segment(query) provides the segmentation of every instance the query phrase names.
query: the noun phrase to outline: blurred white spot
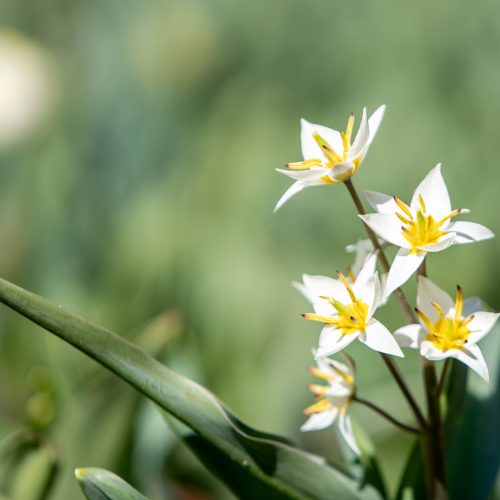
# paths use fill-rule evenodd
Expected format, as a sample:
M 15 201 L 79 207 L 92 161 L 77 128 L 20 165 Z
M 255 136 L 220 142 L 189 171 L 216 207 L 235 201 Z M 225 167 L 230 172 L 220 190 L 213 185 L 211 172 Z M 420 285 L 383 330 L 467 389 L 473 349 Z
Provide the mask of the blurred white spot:
M 34 42 L 11 30 L 0 30 L 0 149 L 4 148 L 19 142 L 31 134 L 44 120 L 54 105 L 56 90 L 54 74 L 52 63 L 45 51 Z

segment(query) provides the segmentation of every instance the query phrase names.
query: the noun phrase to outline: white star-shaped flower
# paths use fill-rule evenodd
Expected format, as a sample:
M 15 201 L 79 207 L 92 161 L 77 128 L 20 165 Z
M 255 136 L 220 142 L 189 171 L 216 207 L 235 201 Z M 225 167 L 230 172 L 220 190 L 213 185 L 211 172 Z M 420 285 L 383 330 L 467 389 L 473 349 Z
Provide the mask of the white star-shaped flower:
M 426 176 L 416 189 L 409 206 L 398 198 L 375 192 L 365 192 L 368 201 L 376 208 L 378 213 L 364 215 L 360 215 L 364 222 L 382 238 L 400 248 L 388 274 L 386 285 L 387 296 L 407 281 L 420 265 L 428 252 L 438 252 L 453 244 L 464 244 L 492 238 L 494 234 L 487 228 L 477 223 L 461 221 L 453 222 L 452 218 L 462 213 L 468 213 L 467 209 L 452 210 L 448 191 L 441 173 L 441 167 L 439 163 Z
M 324 324 L 319 341 L 319 347 L 316 354 L 320 358 L 340 351 L 358 338 L 363 343 L 374 350 L 384 353 L 399 356 L 403 354 L 396 341 L 388 329 L 372 316 L 379 305 L 382 297 L 379 279 L 375 269 L 377 255 L 372 253 L 352 283 L 340 272 L 338 274 L 339 280 L 323 276 L 317 276 L 303 275 L 303 284 L 295 283 L 293 284 L 313 305 L 314 313 L 307 313 L 303 315 L 306 319 L 320 322 Z
M 395 336 L 401 346 L 419 349 L 421 355 L 431 360 L 440 360 L 448 358 L 455 358 L 469 366 L 485 380 L 489 381 L 488 369 L 477 343 L 491 330 L 498 318 L 499 313 L 483 312 L 479 311 L 464 317 L 464 303 L 462 289 L 458 286 L 455 303 L 450 296 L 430 280 L 422 276 L 418 276 L 417 297 L 417 313 L 421 324 L 411 324 L 396 330 Z
M 340 433 L 351 449 L 359 455 L 360 451 L 356 443 L 347 411 L 355 391 L 354 369 L 340 362 L 326 358 L 318 358 L 316 367 L 310 367 L 310 372 L 328 383 L 328 385 L 322 385 L 310 384 L 309 389 L 319 398 L 317 402 L 304 410 L 304 414 L 310 417 L 301 427 L 302 431 L 322 430 L 337 422 Z
M 301 144 L 304 161 L 288 164 L 286 169 L 275 169 L 296 181 L 279 200 L 274 210 L 275 212 L 294 195 L 307 187 L 340 183 L 345 181 L 357 172 L 379 127 L 385 111 L 385 106 L 381 106 L 368 118 L 364 107 L 359 129 L 353 142 L 351 140 L 354 124 L 354 114 L 350 115 L 345 132 L 336 130 L 320 125 L 311 123 L 303 119 L 301 121 Z

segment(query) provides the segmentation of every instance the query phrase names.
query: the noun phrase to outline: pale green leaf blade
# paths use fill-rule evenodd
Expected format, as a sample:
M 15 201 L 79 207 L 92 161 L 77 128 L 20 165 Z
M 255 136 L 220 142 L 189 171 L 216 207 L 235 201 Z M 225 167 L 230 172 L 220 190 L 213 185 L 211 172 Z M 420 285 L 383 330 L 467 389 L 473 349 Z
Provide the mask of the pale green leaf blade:
M 75 470 L 75 475 L 78 481 L 79 485 L 87 500 L 149 500 L 117 475 L 104 469 L 90 467 L 88 468 L 79 468 Z
M 308 454 L 269 435 L 255 431 L 238 420 L 225 409 L 209 391 L 194 382 L 171 371 L 134 345 L 109 330 L 91 323 L 79 316 L 41 297 L 31 293 L 4 280 L 0 280 L 0 301 L 77 348 L 109 369 L 192 430 L 196 438 L 217 450 L 239 470 L 250 476 L 261 491 L 272 492 L 275 498 L 362 499 L 375 499 L 381 496 L 369 484 L 360 489 L 355 481 L 324 462 L 321 458 Z

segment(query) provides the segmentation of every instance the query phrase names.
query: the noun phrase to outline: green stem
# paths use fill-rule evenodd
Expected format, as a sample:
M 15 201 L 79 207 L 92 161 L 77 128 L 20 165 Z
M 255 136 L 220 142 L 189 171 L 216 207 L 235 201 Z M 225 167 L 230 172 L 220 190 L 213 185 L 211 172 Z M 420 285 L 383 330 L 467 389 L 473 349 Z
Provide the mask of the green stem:
M 441 388 L 441 381 L 438 385 L 438 382 L 434 363 L 422 356 L 420 357 L 423 370 L 423 377 L 426 395 L 429 424 L 426 439 L 427 458 L 430 463 L 426 464 L 430 470 L 431 474 L 429 478 L 428 493 L 434 499 L 444 499 L 448 498 L 446 483 L 445 457 L 439 401 L 439 395 Z M 422 276 L 426 276 L 425 258 L 418 271 L 418 275 Z
M 407 432 L 416 434 L 420 434 L 419 429 L 401 422 L 399 421 L 387 412 L 373 403 L 360 397 L 354 396 L 353 401 L 357 402 L 371 409 L 386 419 L 399 428 Z
M 439 398 L 439 396 L 444 388 L 444 387 L 449 370 L 451 366 L 451 358 L 447 358 L 445 361 L 441 374 L 437 390 L 437 394 Z

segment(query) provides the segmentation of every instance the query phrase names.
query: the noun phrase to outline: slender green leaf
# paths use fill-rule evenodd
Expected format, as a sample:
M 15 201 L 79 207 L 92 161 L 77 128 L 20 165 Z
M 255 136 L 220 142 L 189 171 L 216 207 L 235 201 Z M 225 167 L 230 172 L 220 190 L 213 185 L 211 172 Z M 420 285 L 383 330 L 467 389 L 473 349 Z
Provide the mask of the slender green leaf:
M 216 453 L 232 466 L 234 472 L 250 478 L 256 490 L 267 498 L 368 499 L 380 498 L 379 492 L 369 485 L 360 488 L 356 481 L 330 466 L 321 458 L 304 452 L 271 435 L 255 431 L 238 420 L 205 388 L 171 371 L 134 345 L 106 329 L 93 324 L 61 307 L 4 280 L 0 280 L 0 301 L 82 351 L 122 378 L 189 428 L 198 444 L 208 449 L 217 462 Z M 242 498 L 252 498 L 251 493 L 245 493 Z M 221 469 L 214 466 L 213 471 Z M 222 480 L 228 478 L 221 475 Z
M 104 469 L 91 467 L 89 468 L 79 468 L 75 470 L 75 475 L 82 490 L 87 500 L 149 500 L 117 475 Z

